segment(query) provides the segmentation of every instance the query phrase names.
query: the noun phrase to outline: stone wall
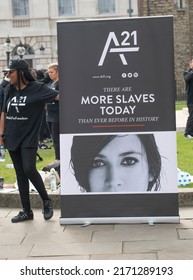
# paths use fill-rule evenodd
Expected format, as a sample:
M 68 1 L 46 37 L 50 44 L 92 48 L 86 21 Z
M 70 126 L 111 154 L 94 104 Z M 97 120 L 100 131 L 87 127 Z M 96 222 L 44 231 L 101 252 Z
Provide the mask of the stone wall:
M 185 5 L 181 10 L 177 4 L 177 0 L 138 0 L 139 10 L 139 16 L 156 16 L 169 15 L 173 15 L 174 21 L 174 59 L 175 77 L 176 95 L 178 99 L 185 99 L 184 86 L 183 73 L 185 69 L 189 66 L 188 63 L 191 58 L 192 58 L 193 54 L 192 44 L 193 42 L 193 0 L 185 0 Z

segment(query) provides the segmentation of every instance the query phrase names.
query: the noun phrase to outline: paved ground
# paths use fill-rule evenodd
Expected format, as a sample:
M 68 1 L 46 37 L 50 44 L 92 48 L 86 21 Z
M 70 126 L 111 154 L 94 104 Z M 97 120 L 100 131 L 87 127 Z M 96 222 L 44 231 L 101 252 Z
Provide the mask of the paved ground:
M 182 109 L 184 110 L 180 110 L 176 111 L 176 123 L 177 131 L 180 132 L 184 132 L 184 130 L 185 128 L 188 115 L 188 111 L 187 108 Z
M 193 260 L 193 211 L 192 207 L 180 208 L 180 224 L 156 224 L 152 226 L 145 224 L 106 224 L 92 225 L 85 227 L 78 225 L 60 225 L 59 221 L 60 215 L 60 209 L 55 210 L 54 218 L 49 221 L 44 221 L 40 209 L 34 209 L 35 220 L 12 225 L 10 221 L 13 216 L 18 213 L 19 209 L 0 208 L 0 260 L 8 259 L 12 260 L 21 259 L 31 259 L 36 260 L 40 259 L 85 260 L 114 260 Z M 187 110 L 177 112 L 176 117 L 178 131 L 183 131 L 185 126 L 187 115 Z
M 181 219 L 179 224 L 156 224 L 152 226 L 145 224 L 106 224 L 92 225 L 85 227 L 78 225 L 59 225 L 60 210 L 56 210 L 54 218 L 49 221 L 44 221 L 40 209 L 34 209 L 35 220 L 16 224 L 10 222 L 11 217 L 18 213 L 18 209 L 10 209 L 6 208 L 0 209 L 0 260 L 7 259 L 13 260 L 20 259 L 46 260 L 44 259 L 81 260 L 138 260 L 193 260 L 193 211 L 192 207 L 180 208 L 180 215 Z

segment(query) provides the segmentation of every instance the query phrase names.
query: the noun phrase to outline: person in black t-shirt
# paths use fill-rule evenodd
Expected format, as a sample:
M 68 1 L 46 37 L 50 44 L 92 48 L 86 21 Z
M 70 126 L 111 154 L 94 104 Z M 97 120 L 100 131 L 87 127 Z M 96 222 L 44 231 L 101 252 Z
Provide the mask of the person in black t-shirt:
M 27 61 L 20 59 L 12 60 L 8 69 L 4 70 L 10 80 L 10 86 L 4 101 L 3 110 L 1 115 L 0 128 L 0 145 L 5 145 L 5 147 L 8 151 L 13 162 L 16 173 L 20 196 L 23 209 L 17 216 L 13 217 L 11 221 L 15 223 L 33 219 L 33 212 L 30 205 L 29 184 L 29 180 L 32 182 L 39 194 L 43 202 L 43 211 L 44 219 L 47 220 L 53 216 L 53 208 L 51 199 L 48 195 L 41 177 L 36 168 L 36 158 L 38 143 L 39 130 L 44 109 L 46 103 L 49 103 L 59 99 L 58 91 L 49 88 L 45 85 L 36 81 L 35 80 L 30 71 Z
M 50 148 L 45 144 L 44 139 L 45 141 L 45 135 L 49 138 L 51 139 L 51 133 L 48 124 L 46 120 L 46 109 L 45 107 L 40 127 L 39 136 L 39 142 L 38 149 L 44 150 Z M 44 81 L 45 75 L 43 70 L 36 70 L 36 80 L 42 83 L 44 83 Z
M 47 110 L 47 114 L 46 116 L 47 122 L 51 124 L 51 131 L 54 148 L 55 154 L 55 158 L 54 162 L 46 166 L 41 170 L 46 171 L 50 171 L 52 167 L 53 168 L 55 168 L 58 172 L 60 169 L 60 150 L 59 131 L 59 102 L 55 99 L 53 103 L 47 104 L 46 108 Z M 51 63 L 48 67 L 48 73 L 51 80 L 51 82 L 47 85 L 51 88 L 52 88 L 56 90 L 59 90 L 59 77 L 58 68 L 58 64 L 57 62 L 55 63 Z

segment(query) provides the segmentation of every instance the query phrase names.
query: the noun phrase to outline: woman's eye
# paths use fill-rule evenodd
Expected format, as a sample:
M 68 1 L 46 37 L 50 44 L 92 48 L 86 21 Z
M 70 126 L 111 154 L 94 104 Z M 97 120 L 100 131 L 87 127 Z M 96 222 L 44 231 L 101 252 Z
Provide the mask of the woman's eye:
M 105 165 L 104 161 L 100 159 L 95 159 L 97 160 L 93 160 L 92 167 L 101 167 Z
M 138 162 L 138 159 L 131 157 L 124 157 L 126 158 L 122 159 L 121 164 L 125 166 L 132 166 Z

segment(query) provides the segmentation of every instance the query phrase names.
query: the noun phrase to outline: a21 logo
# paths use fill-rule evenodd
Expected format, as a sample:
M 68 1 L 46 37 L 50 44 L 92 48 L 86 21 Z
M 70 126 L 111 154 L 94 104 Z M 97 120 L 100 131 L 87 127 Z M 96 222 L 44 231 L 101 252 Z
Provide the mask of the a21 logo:
M 124 53 L 133 52 L 137 52 L 139 51 L 139 47 L 137 47 L 138 42 L 137 41 L 137 31 L 135 30 L 131 32 L 131 33 L 127 31 L 123 31 L 121 34 L 121 35 L 123 38 L 120 43 L 115 34 L 115 32 L 110 32 L 107 39 L 101 56 L 99 61 L 98 66 L 102 66 L 105 60 L 106 56 L 110 53 L 116 53 L 119 55 L 123 65 L 128 65 L 127 61 L 125 57 Z M 115 45 L 112 47 L 113 43 Z

